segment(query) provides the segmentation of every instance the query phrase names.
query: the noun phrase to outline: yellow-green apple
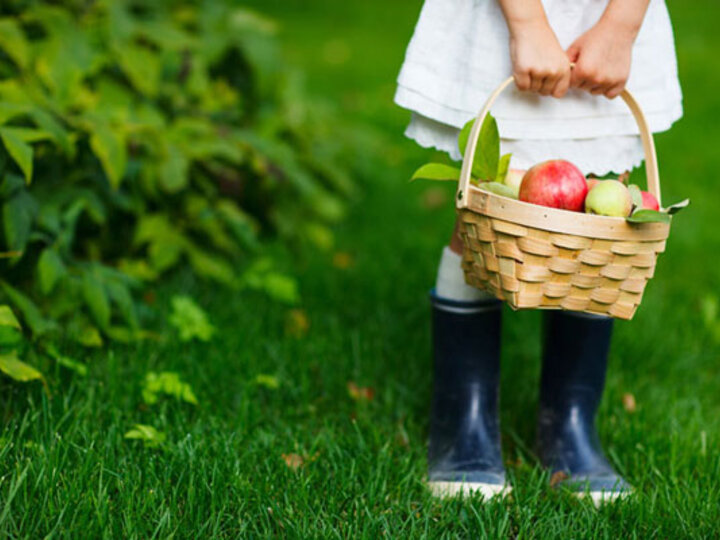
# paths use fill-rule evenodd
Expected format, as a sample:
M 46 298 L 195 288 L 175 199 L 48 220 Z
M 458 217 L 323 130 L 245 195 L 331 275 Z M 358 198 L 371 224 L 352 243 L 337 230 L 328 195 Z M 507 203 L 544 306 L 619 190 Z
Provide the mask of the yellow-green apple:
M 659 203 L 656 197 L 650 193 L 646 191 L 641 191 L 642 199 L 642 207 L 645 209 L 650 209 L 654 210 L 659 211 Z
M 507 173 L 504 180 L 504 184 L 509 187 L 514 191 L 516 198 L 519 192 L 520 185 L 523 178 L 527 170 L 517 169 L 510 168 Z
M 548 207 L 575 211 L 582 211 L 585 198 L 588 192 L 588 187 L 585 177 L 577 167 L 568 161 L 560 160 L 551 160 L 537 164 L 528 170 L 522 180 L 519 193 L 519 200 Z
M 585 209 L 587 213 L 616 217 L 626 217 L 630 215 L 633 205 L 632 198 L 629 190 L 622 182 L 615 180 L 604 180 L 595 185 L 586 196 L 585 203 Z

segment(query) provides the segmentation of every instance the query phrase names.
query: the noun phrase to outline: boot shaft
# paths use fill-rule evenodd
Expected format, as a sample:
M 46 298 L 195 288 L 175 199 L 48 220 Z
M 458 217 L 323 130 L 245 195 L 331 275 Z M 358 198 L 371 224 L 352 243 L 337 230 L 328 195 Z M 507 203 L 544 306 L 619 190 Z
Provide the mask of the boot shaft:
M 456 463 L 469 462 L 477 458 L 487 464 L 501 468 L 498 416 L 498 399 L 501 317 L 501 303 L 495 300 L 472 302 L 457 302 L 444 299 L 431 295 L 432 309 L 434 368 L 434 387 L 430 431 L 429 458 L 431 464 L 452 455 L 451 460 Z
M 441 385 L 456 387 L 470 386 L 478 383 L 494 387 L 499 377 L 499 365 L 501 322 L 501 303 L 495 300 L 474 302 L 458 302 L 432 296 L 432 319 L 435 381 Z
M 541 461 L 554 471 L 559 470 L 574 473 L 612 474 L 612 470 L 602 451 L 595 424 L 595 419 L 605 385 L 607 362 L 613 325 L 613 319 L 565 311 L 552 311 L 544 313 L 544 337 L 538 425 L 538 448 Z
M 585 408 L 596 410 L 599 404 L 604 388 L 609 350 L 613 326 L 613 319 L 605 317 L 573 312 L 559 311 L 549 311 L 544 314 L 544 336 L 540 399 L 541 406 L 566 407 L 575 402 L 579 402 Z

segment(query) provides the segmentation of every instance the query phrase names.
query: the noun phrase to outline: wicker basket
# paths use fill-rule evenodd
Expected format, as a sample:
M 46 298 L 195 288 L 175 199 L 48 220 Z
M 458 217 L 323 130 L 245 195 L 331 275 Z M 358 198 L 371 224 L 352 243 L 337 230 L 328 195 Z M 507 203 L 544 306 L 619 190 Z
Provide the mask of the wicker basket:
M 499 94 L 513 81 L 512 77 L 500 85 L 490 97 L 474 124 L 467 145 L 457 197 L 460 233 L 464 244 L 463 266 L 467 283 L 488 291 L 514 308 L 564 309 L 606 315 L 622 319 L 631 319 L 641 301 L 645 286 L 654 273 L 657 257 L 664 249 L 670 226 L 663 223 L 630 224 L 623 218 L 605 217 L 538 206 L 490 193 L 471 185 L 471 167 L 482 122 Z M 660 193 L 657 160 L 653 140 L 643 113 L 630 93 L 625 91 L 621 96 L 632 112 L 639 127 L 645 153 L 648 189 L 660 202 Z

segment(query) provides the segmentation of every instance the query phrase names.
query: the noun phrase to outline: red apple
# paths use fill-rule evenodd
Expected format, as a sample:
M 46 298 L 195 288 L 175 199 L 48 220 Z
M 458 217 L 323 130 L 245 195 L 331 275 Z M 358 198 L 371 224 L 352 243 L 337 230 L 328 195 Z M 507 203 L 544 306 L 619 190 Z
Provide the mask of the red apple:
M 642 208 L 646 209 L 650 209 L 654 210 L 659 211 L 659 203 L 655 196 L 650 193 L 646 191 L 641 191 L 642 199 Z
M 520 186 L 519 199 L 522 201 L 549 207 L 574 211 L 582 211 L 584 207 L 584 201 L 588 191 L 587 179 L 578 168 L 570 162 L 562 160 L 550 160 L 536 165 L 529 169 L 523 178 Z

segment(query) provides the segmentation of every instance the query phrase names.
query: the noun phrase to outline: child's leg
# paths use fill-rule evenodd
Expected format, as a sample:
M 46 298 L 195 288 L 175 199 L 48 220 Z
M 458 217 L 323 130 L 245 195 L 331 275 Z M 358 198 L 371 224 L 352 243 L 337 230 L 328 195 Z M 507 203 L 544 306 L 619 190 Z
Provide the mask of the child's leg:
M 438 273 L 436 289 L 431 296 L 433 315 L 434 385 L 428 458 L 429 464 L 429 484 L 434 494 L 440 496 L 477 491 L 488 497 L 507 492 L 501 454 L 498 418 L 498 397 L 501 303 L 492 296 L 466 285 L 460 262 L 458 239 L 455 235 L 451 245 L 444 249 Z
M 444 248 L 441 257 L 436 280 L 435 293 L 439 297 L 451 300 L 464 301 L 490 300 L 495 297 L 486 292 L 468 285 L 465 281 L 464 272 L 461 266 L 463 244 L 458 232 L 458 224 L 456 223 L 449 245 Z
M 595 418 L 604 388 L 608 354 L 612 332 L 613 319 L 597 315 L 562 311 L 551 311 L 544 314 L 545 331 L 538 425 L 538 444 L 541 461 L 554 472 L 562 471 L 570 476 L 564 483 L 580 492 L 589 494 L 595 502 L 611 500 L 629 493 L 631 488 L 612 468 L 605 457 L 601 448 L 595 424 Z

